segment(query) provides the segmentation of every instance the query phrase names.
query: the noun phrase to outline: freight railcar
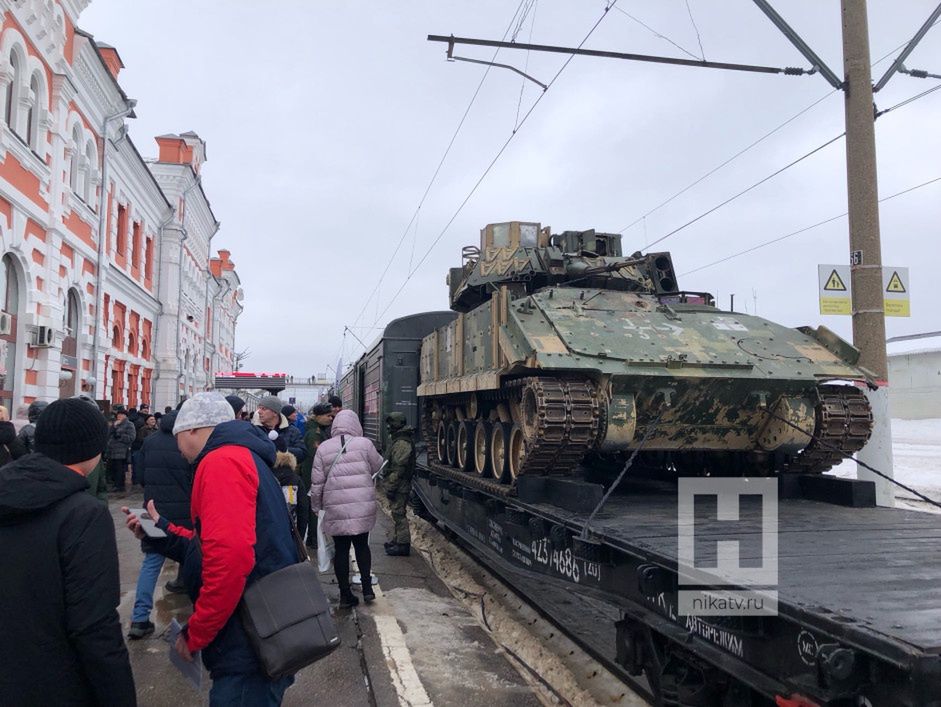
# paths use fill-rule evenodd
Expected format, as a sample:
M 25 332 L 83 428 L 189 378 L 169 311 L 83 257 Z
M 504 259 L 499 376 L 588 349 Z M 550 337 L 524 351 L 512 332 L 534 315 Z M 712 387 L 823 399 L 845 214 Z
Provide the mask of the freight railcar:
M 418 429 L 419 415 L 416 393 L 418 383 L 420 350 L 423 338 L 435 330 L 452 322 L 457 315 L 454 311 L 433 311 L 406 316 L 390 322 L 381 334 L 358 360 L 353 364 L 340 381 L 339 394 L 345 407 L 356 412 L 362 423 L 365 435 L 375 443 L 380 450 L 384 450 L 387 435 L 383 421 L 386 415 L 395 411 L 405 413 L 409 425 Z

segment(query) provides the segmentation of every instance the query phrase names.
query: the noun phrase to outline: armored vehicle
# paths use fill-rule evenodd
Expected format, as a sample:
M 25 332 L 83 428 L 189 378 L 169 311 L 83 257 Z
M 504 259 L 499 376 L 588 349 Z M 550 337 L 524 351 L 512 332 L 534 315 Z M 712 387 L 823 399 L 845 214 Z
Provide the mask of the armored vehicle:
M 669 252 L 622 255 L 619 234 L 568 231 L 554 235 L 537 223 L 507 222 L 482 228 L 479 247 L 464 247 L 462 266 L 451 269 L 447 279 L 455 319 L 426 336 L 421 344 L 419 397 L 423 405 L 423 429 L 432 459 L 510 485 L 522 474 L 569 475 L 587 457 L 614 460 L 642 447 L 644 467 L 664 475 L 769 474 L 782 471 L 821 472 L 865 445 L 872 429 L 871 410 L 860 386 L 872 383 L 868 373 L 856 366 L 860 353 L 825 327 L 791 329 L 758 317 L 717 309 L 710 294 L 679 291 Z

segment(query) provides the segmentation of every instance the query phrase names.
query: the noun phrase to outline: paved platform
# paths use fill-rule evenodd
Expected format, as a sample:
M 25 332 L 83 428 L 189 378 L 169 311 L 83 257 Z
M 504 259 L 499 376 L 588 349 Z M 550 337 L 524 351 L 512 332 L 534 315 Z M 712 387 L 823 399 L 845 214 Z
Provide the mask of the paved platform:
M 510 705 L 525 707 L 542 704 L 528 684 L 465 607 L 455 600 L 421 557 L 389 558 L 382 549 L 390 519 L 382 514 L 371 536 L 373 572 L 379 579 L 376 602 L 336 613 L 343 645 L 330 656 L 302 671 L 286 694 L 284 705 L 329 705 L 338 707 L 368 705 L 460 705 L 464 707 Z M 172 618 L 184 621 L 192 611 L 187 597 L 165 592 L 163 585 L 175 576 L 176 564 L 168 561 L 158 582 L 152 619 L 156 625 L 156 634 L 144 640 L 127 641 L 140 705 L 159 707 L 183 707 L 207 703 L 209 683 L 207 674 L 200 692 L 185 681 L 168 661 L 169 646 L 162 638 Z M 119 610 L 125 632 L 128 628 L 142 555 L 139 542 L 125 529 L 121 505 L 140 505 L 141 497 L 132 493 L 125 498 L 112 498 L 109 505 L 116 524 L 123 596 Z M 336 603 L 338 592 L 333 575 L 321 575 L 327 596 Z

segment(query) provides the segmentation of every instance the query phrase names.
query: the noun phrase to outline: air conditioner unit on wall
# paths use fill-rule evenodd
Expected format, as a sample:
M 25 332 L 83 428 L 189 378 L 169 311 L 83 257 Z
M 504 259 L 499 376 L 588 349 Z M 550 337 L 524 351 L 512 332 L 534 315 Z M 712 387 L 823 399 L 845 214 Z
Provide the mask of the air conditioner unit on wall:
M 0 312 L 0 336 L 11 335 L 12 333 L 12 315 L 5 312 Z
M 55 331 L 52 327 L 42 326 L 38 326 L 34 331 L 31 346 L 38 348 L 44 348 L 53 347 L 55 340 Z

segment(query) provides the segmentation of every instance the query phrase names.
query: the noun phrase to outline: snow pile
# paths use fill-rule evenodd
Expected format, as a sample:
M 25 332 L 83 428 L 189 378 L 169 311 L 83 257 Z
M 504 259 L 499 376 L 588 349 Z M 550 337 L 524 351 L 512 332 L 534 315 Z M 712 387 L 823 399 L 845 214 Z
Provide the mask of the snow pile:
M 894 478 L 936 500 L 941 500 L 941 419 L 910 420 L 892 419 L 892 431 L 894 467 Z M 846 478 L 855 478 L 857 466 L 853 461 L 847 460 L 827 473 Z M 896 497 L 900 499 L 914 498 L 906 491 L 898 487 Z

